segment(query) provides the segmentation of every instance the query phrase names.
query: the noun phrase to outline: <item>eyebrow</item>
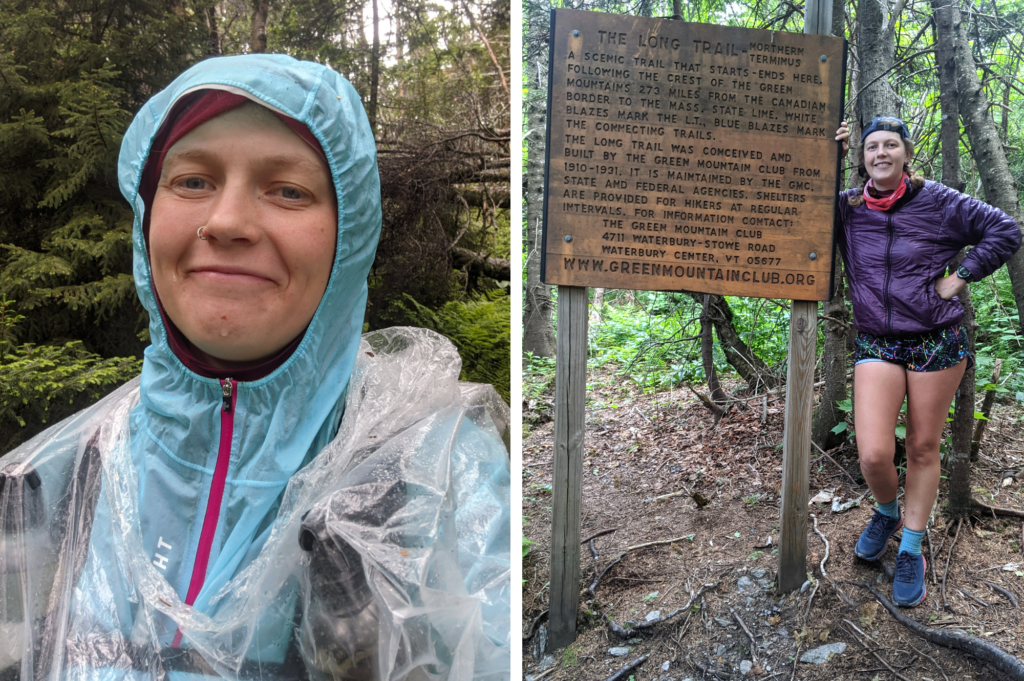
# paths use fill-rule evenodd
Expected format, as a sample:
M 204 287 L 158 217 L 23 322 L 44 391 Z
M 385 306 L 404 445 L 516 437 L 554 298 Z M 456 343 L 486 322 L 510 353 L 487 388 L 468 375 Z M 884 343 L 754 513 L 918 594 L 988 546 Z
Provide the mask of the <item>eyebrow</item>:
M 305 157 L 294 154 L 273 154 L 257 156 L 251 165 L 258 167 L 270 167 L 275 168 L 290 167 L 296 167 L 312 172 L 326 172 L 330 178 L 329 168 L 323 163 L 319 161 L 312 161 Z M 212 153 L 201 147 L 186 147 L 168 153 L 164 160 L 164 167 L 178 160 L 210 161 L 219 162 L 223 160 L 221 155 Z

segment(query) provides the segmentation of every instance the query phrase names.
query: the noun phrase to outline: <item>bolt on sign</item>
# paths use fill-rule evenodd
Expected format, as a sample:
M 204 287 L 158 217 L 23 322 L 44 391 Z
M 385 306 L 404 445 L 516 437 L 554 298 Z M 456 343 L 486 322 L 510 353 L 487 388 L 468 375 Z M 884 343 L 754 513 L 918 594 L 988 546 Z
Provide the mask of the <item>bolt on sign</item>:
M 834 133 L 843 117 L 846 45 L 842 38 L 691 23 L 571 10 L 552 10 L 542 277 L 546 284 L 654 290 L 685 290 L 737 296 L 827 300 L 831 289 L 834 218 L 840 156 Z

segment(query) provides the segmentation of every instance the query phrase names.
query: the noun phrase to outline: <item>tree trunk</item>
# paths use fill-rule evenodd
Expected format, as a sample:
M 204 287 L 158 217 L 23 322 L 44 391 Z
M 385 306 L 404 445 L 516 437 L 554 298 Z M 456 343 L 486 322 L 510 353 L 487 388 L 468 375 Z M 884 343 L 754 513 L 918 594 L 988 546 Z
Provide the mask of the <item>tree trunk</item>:
M 208 56 L 218 56 L 222 54 L 221 39 L 218 26 L 216 5 L 211 4 L 205 8 L 205 13 L 208 31 L 207 52 Z
M 713 327 L 710 321 L 710 311 L 709 294 L 704 294 L 703 298 L 701 318 L 701 351 L 702 363 L 710 398 L 715 404 L 724 405 L 727 399 L 720 385 L 714 365 L 713 352 Z
M 946 469 L 949 482 L 948 491 L 948 514 L 954 517 L 964 517 L 975 509 L 972 496 L 970 454 L 974 425 L 975 399 L 975 367 L 972 365 L 966 370 L 956 393 L 954 417 L 951 425 L 952 437 L 952 449 L 947 455 Z M 964 316 L 961 322 L 968 331 L 970 352 L 974 355 L 975 339 L 975 316 L 969 288 L 965 286 L 959 294 L 959 299 L 964 308 Z M 963 258 L 965 252 L 961 251 L 949 267 L 954 270 Z
M 849 330 L 850 316 L 844 298 L 843 267 L 838 253 L 833 266 L 835 280 L 837 284 L 835 295 L 822 306 L 826 323 L 824 328 L 825 342 L 823 351 L 824 385 L 812 425 L 812 440 L 823 449 L 830 449 L 840 444 L 846 436 L 831 432 L 845 417 L 835 404 L 847 397 L 847 334 Z M 832 34 L 838 36 L 845 35 L 845 21 L 843 0 L 833 0 Z
M 554 353 L 554 331 L 552 321 L 553 308 L 551 287 L 541 282 L 540 263 L 541 259 L 544 182 L 544 163 L 546 135 L 546 98 L 547 80 L 542 68 L 547 64 L 549 24 L 549 15 L 542 2 L 527 4 L 527 29 L 524 36 L 525 69 L 530 88 L 528 99 L 523 103 L 527 113 L 527 126 L 526 137 L 528 157 L 524 186 L 526 243 L 527 247 L 527 271 L 523 316 L 523 351 L 541 357 L 551 357 Z
M 728 362 L 747 383 L 749 389 L 755 392 L 765 388 L 772 388 L 778 385 L 778 379 L 771 373 L 770 369 L 741 338 L 734 325 L 732 312 L 725 298 L 718 295 L 709 295 L 707 314 L 714 326 L 719 342 Z M 703 304 L 703 294 L 692 293 L 688 294 L 699 304 Z
M 590 328 L 596 328 L 600 323 L 602 319 L 602 311 L 605 288 L 593 288 L 594 296 L 590 308 L 589 320 L 590 324 Z
M 986 202 L 999 208 L 1015 219 L 1020 227 L 1022 216 L 1017 191 L 995 123 L 989 111 L 989 103 L 978 78 L 975 62 L 970 50 L 958 7 L 953 2 L 950 8 L 952 29 L 956 36 L 955 53 L 956 90 L 960 112 L 971 147 L 974 160 L 985 191 Z M 1024 331 L 1024 249 L 1019 249 L 1007 264 L 1022 331 Z
M 823 352 L 823 360 L 824 383 L 818 407 L 815 413 L 812 428 L 812 440 L 823 449 L 830 449 L 842 443 L 846 435 L 832 432 L 833 428 L 845 419 L 845 414 L 837 407 L 837 403 L 847 398 L 847 367 L 848 363 L 847 342 L 847 333 L 849 329 L 850 317 L 844 298 L 844 284 L 841 258 L 837 257 L 834 263 L 835 278 L 838 283 L 835 295 L 824 304 L 825 326 L 825 344 Z
M 254 0 L 250 43 L 250 49 L 252 53 L 265 53 L 267 50 L 267 23 L 269 11 L 269 2 L 265 0 Z
M 379 13 L 378 0 L 372 0 L 373 38 L 371 56 L 370 91 L 367 113 L 372 133 L 376 136 L 377 126 L 377 112 L 379 81 L 380 63 Z
M 899 115 L 899 98 L 884 74 L 893 66 L 895 47 L 893 28 L 890 24 L 895 24 L 895 16 L 891 22 L 887 15 L 888 3 L 883 3 L 878 0 L 860 0 L 858 7 L 858 41 L 860 70 L 860 82 L 867 86 L 857 93 L 857 111 L 861 129 L 874 117 L 882 115 Z
M 940 130 L 942 161 L 942 180 L 945 185 L 957 190 L 961 189 L 959 146 L 959 98 L 956 62 L 962 36 L 957 34 L 956 27 L 958 11 L 953 0 L 931 0 L 936 36 L 936 61 L 939 71 L 942 119 Z M 946 467 L 949 483 L 948 512 L 954 516 L 965 516 L 972 509 L 970 455 L 974 421 L 975 383 L 973 367 L 966 370 L 956 393 L 954 416 L 952 426 L 952 449 L 947 456 Z M 970 297 L 969 287 L 965 287 L 958 296 L 965 310 L 962 322 L 968 331 L 970 352 L 974 353 L 974 312 Z M 950 266 L 953 270 L 963 258 L 962 250 Z

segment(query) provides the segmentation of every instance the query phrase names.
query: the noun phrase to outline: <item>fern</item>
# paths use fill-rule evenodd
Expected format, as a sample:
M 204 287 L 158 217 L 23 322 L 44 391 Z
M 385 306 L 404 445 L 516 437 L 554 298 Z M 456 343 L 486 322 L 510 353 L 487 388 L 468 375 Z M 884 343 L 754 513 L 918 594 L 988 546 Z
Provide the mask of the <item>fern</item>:
M 404 300 L 395 302 L 392 307 L 392 318 L 401 319 L 418 326 L 431 329 L 449 338 L 456 346 L 463 361 L 461 380 L 492 384 L 506 402 L 510 402 L 510 297 L 501 289 L 476 296 L 466 301 L 450 301 L 435 311 L 424 306 L 408 295 L 404 295 Z

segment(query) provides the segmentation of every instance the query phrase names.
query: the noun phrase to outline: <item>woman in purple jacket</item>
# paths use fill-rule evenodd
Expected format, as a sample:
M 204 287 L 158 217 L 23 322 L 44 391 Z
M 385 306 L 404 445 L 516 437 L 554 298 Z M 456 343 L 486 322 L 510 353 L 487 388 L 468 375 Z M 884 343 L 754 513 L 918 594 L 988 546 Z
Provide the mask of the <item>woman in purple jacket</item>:
M 952 399 L 971 358 L 967 333 L 961 322 L 964 311 L 956 296 L 967 283 L 990 275 L 1020 247 L 1021 232 L 1014 220 L 998 209 L 938 183 L 925 180 L 908 166 L 914 152 L 907 125 L 895 117 L 878 117 L 863 128 L 861 147 L 855 150 L 859 175 L 866 181 L 864 188 L 841 193 L 838 204 L 842 225 L 838 236 L 851 289 L 856 327 L 854 414 L 861 470 L 879 506 L 857 543 L 854 553 L 864 560 L 877 560 L 884 554 L 890 535 L 903 526 L 893 586 L 893 602 L 904 607 L 916 606 L 926 598 L 921 542 L 938 489 L 940 474 L 939 444 Z M 899 484 L 894 462 L 896 424 L 905 396 L 907 403 L 905 510 L 901 516 L 898 500 Z M 947 267 L 961 248 L 973 246 L 954 273 L 946 274 Z M 844 120 L 835 137 L 848 150 L 849 128 Z

